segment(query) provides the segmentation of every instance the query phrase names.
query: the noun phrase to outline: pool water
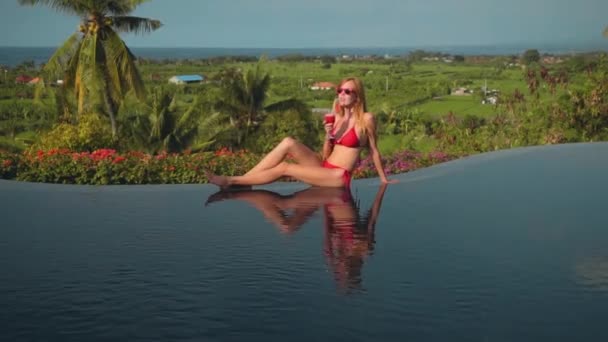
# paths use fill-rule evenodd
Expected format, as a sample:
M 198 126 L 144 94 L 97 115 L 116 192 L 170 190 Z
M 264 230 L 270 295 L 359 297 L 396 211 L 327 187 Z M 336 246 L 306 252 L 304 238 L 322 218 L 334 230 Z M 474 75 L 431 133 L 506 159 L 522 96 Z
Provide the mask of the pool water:
M 221 194 L 211 185 L 79 186 L 0 181 L 0 322 L 2 341 L 502 341 L 537 341 L 608 340 L 605 322 L 608 311 L 608 232 L 605 200 L 608 193 L 608 143 L 594 143 L 525 148 L 482 154 L 393 177 L 401 182 L 383 188 L 376 179 L 354 180 L 352 190 L 309 188 L 299 183 L 281 183 Z

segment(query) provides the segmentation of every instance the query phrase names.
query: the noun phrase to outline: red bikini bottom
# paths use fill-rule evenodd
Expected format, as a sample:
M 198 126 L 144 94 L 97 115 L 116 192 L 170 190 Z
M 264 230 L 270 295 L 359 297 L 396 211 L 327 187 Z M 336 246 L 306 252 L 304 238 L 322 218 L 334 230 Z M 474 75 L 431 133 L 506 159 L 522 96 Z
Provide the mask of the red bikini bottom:
M 332 169 L 340 169 L 344 170 L 342 177 L 344 185 L 346 188 L 350 188 L 351 180 L 352 177 L 350 172 L 342 167 L 336 166 L 330 163 L 326 160 L 324 160 L 321 166 L 325 168 Z

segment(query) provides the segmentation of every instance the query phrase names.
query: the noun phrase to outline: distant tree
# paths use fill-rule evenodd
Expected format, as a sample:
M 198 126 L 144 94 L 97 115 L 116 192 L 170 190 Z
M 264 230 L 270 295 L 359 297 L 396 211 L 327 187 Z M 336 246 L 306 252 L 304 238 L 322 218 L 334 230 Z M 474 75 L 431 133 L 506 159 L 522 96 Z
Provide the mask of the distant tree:
M 577 54 L 579 55 L 575 55 L 568 59 L 564 65 L 571 72 L 575 73 L 583 71 L 586 69 L 589 63 L 588 62 L 583 55 Z
M 336 58 L 335 56 L 327 55 L 323 55 L 320 57 L 321 63 L 326 64 L 332 64 L 336 62 Z
M 454 62 L 464 62 L 465 60 L 464 56 L 460 55 L 454 55 L 453 58 Z
M 15 70 L 17 70 L 21 72 L 24 71 L 31 71 L 36 68 L 35 61 L 31 60 L 26 60 L 24 61 L 15 67 Z
M 422 58 L 426 57 L 429 55 L 426 51 L 417 49 L 419 50 L 417 50 L 410 52 L 408 56 L 409 60 L 414 61 L 418 61 L 422 60 Z
M 135 58 L 117 32 L 148 32 L 158 29 L 161 25 L 161 21 L 145 18 L 130 16 L 136 7 L 149 0 L 18 0 L 19 4 L 28 6 L 44 5 L 65 13 L 74 14 L 83 19 L 78 32 L 74 33 L 53 55 L 46 64 L 44 70 L 48 76 L 63 77 L 65 86 L 73 89 L 78 100 L 78 113 L 103 111 L 110 117 L 112 135 L 116 134 L 116 115 L 119 106 L 127 92 L 133 90 L 138 98 L 145 99 L 145 86 L 135 65 Z
M 526 65 L 528 65 L 532 63 L 538 63 L 540 60 L 540 54 L 538 50 L 534 49 L 529 49 L 524 52 L 522 56 L 522 62 Z
M 386 75 L 390 77 L 391 79 L 398 76 L 400 74 L 407 73 L 411 72 L 412 68 L 412 64 L 410 60 L 408 59 L 404 59 L 402 60 L 398 60 L 395 62 L 390 64 Z

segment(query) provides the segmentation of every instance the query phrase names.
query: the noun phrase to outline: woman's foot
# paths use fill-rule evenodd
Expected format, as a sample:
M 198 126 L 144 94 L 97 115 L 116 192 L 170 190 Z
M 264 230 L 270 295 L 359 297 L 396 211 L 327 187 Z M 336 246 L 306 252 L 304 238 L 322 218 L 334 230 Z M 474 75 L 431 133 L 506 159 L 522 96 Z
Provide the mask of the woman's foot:
M 232 194 L 223 190 L 221 190 L 209 196 L 206 202 L 205 201 L 205 206 L 207 206 L 212 203 L 225 200 L 231 198 Z
M 205 207 L 212 203 L 225 200 L 234 198 L 238 198 L 238 192 L 244 191 L 248 191 L 252 190 L 252 186 L 246 185 L 235 185 L 229 186 L 221 189 L 215 193 L 209 196 L 205 203 Z
M 230 185 L 228 179 L 228 177 L 217 175 L 216 175 L 209 171 L 205 171 L 208 180 L 210 184 L 218 185 L 217 186 L 221 189 L 225 189 L 229 187 Z

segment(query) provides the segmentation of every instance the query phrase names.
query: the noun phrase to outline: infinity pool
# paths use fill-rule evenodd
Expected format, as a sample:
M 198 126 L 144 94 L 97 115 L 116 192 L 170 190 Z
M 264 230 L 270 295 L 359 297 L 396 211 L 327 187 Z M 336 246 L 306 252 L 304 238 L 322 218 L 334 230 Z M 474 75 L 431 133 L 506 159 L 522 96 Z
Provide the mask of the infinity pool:
M 526 148 L 479 155 L 396 176 L 400 183 L 381 188 L 377 179 L 355 180 L 351 193 L 335 189 L 308 188 L 298 183 L 280 183 L 245 191 L 219 193 L 210 185 L 74 186 L 0 181 L 0 322 L 0 336 L 3 341 L 579 341 L 608 341 L 608 230 L 607 217 L 608 171 L 608 143 L 595 143 Z

